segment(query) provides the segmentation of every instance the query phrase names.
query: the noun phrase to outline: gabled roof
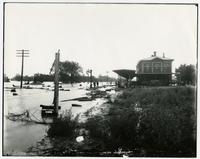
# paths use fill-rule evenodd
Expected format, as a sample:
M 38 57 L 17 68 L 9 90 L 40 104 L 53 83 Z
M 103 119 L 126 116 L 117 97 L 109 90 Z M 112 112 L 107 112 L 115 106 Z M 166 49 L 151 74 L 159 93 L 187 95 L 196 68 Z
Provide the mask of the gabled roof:
M 138 63 L 140 63 L 142 61 L 151 61 L 155 59 L 159 59 L 167 61 L 172 61 L 174 60 L 169 58 L 156 56 L 150 56 L 152 57 L 145 58 L 139 61 Z

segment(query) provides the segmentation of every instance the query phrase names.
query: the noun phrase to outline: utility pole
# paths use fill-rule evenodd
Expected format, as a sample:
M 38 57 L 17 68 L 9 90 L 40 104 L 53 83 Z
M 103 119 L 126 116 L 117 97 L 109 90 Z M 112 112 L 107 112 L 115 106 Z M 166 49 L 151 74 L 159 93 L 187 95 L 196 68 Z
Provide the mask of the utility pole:
M 92 68 L 90 71 L 90 88 L 92 88 Z
M 55 55 L 55 59 L 54 63 L 55 67 L 55 71 L 54 84 L 54 111 L 55 115 L 58 115 L 58 111 L 59 99 L 58 101 L 59 93 L 59 68 L 60 54 L 60 50 L 58 50 L 58 51 Z
M 29 55 L 28 51 L 30 50 L 26 50 L 22 49 L 23 50 L 16 50 L 17 52 L 17 57 L 21 57 L 22 59 L 21 72 L 21 78 L 20 89 L 22 89 L 23 82 L 23 78 L 24 64 L 24 57 L 30 57 L 27 55 Z

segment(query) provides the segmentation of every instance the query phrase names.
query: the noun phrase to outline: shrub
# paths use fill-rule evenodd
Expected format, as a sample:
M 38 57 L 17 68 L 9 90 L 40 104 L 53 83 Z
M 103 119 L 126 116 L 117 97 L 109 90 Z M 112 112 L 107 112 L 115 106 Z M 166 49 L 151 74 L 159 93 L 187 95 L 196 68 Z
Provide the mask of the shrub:
M 119 146 L 125 148 L 139 148 L 151 152 L 150 156 L 159 152 L 163 152 L 165 156 L 176 156 L 180 155 L 187 156 L 195 156 L 196 150 L 196 139 L 195 134 L 196 130 L 195 97 L 195 89 L 190 87 L 167 87 L 163 88 L 159 88 L 129 89 L 125 90 L 118 98 L 115 102 L 109 109 L 109 128 L 111 135 L 111 142 L 113 147 Z M 134 109 L 136 105 L 142 109 L 141 113 L 137 113 Z
M 150 94 L 140 99 L 143 110 L 141 116 L 139 132 L 139 138 L 140 146 L 148 150 L 156 152 L 157 151 L 164 151 L 167 155 L 182 154 L 191 156 L 195 156 L 196 138 L 194 137 L 196 121 L 195 118 L 195 106 L 194 108 L 195 100 L 195 93 L 194 89 L 190 88 L 183 88 L 173 88 L 161 90 L 157 89 L 153 89 Z
M 158 80 L 151 80 L 149 83 L 150 86 L 158 86 L 162 85 L 160 81 Z
M 75 118 L 73 118 L 71 111 L 66 111 L 66 112 L 62 114 L 62 115 L 55 119 L 54 120 L 54 121 L 50 126 L 47 132 L 48 136 L 51 137 L 68 137 L 66 138 L 74 137 L 76 135 L 76 131 L 75 131 L 78 126 L 78 116 Z
M 96 149 L 99 149 L 97 150 L 101 151 L 105 150 L 107 146 L 105 145 L 108 143 L 110 134 L 109 126 L 108 121 L 107 122 L 103 116 L 96 115 L 94 116 L 90 116 L 92 117 L 88 118 L 87 122 L 85 123 L 85 127 L 89 132 L 89 136 L 91 140 L 95 141 L 95 144 L 93 146 L 95 145 Z
M 137 133 L 137 125 L 139 117 L 137 112 L 135 112 L 133 107 L 131 108 L 127 108 L 125 107 L 120 109 L 119 107 L 111 107 L 109 113 L 110 114 L 111 114 L 109 121 L 109 124 L 111 136 L 110 135 L 111 140 L 110 143 L 112 144 L 109 146 L 116 150 L 117 148 L 121 148 L 124 150 L 132 149 L 136 147 Z
M 119 148 L 126 151 L 130 150 L 133 152 L 139 149 L 141 154 L 137 156 L 162 156 L 169 157 L 173 156 L 180 157 L 194 157 L 196 154 L 196 111 L 195 102 L 196 100 L 195 95 L 196 93 L 194 88 L 188 87 L 163 87 L 161 88 L 127 89 L 116 99 L 114 103 L 110 104 L 108 111 L 107 111 L 102 114 L 90 115 L 89 111 L 86 113 L 88 118 L 83 125 L 87 132 L 83 145 L 79 150 L 96 153 L 105 151 L 109 151 L 113 152 Z M 54 137 L 58 136 L 67 137 L 72 137 L 76 134 L 76 130 L 79 125 L 78 124 L 77 119 L 72 118 L 71 114 L 69 113 L 55 120 L 57 121 L 51 125 L 47 135 Z

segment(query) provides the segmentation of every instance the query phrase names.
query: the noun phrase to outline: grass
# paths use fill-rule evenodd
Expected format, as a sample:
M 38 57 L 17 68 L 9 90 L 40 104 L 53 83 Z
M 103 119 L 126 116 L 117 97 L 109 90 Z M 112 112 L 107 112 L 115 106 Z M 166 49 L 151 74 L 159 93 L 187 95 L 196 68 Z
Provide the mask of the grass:
M 192 157 L 196 155 L 196 118 L 195 114 L 196 110 L 195 105 L 195 89 L 187 87 L 178 87 L 170 88 L 167 87 L 163 88 L 151 88 L 129 89 L 125 90 L 110 107 L 107 115 L 97 117 L 99 116 L 92 117 L 87 121 L 86 126 L 90 133 L 90 137 L 96 141 L 99 141 L 100 145 L 106 150 L 113 151 L 121 148 L 126 151 L 130 150 L 139 149 L 143 152 L 145 151 L 145 156 L 153 156 L 155 155 L 168 157 L 173 156 L 188 156 Z
M 101 114 L 91 115 L 87 112 L 88 120 L 84 123 L 78 123 L 78 120 L 73 118 L 70 113 L 68 113 L 57 119 L 55 123 L 51 125 L 48 131 L 48 137 L 62 137 L 71 138 L 70 143 L 76 150 L 76 155 L 78 154 L 84 156 L 94 156 L 92 155 L 100 156 L 104 152 L 111 152 L 111 156 L 114 156 L 114 152 L 120 150 L 133 152 L 128 156 L 163 157 L 196 157 L 196 105 L 195 88 L 185 87 L 169 87 L 159 88 L 155 87 L 153 88 L 147 88 L 127 89 L 123 91 L 123 93 L 118 96 L 114 103 L 109 103 L 109 109 L 105 112 Z M 85 141 L 79 145 L 75 142 L 74 137 L 77 136 L 80 129 L 86 130 L 88 132 L 84 135 Z
M 50 126 L 47 132 L 47 134 L 48 136 L 53 138 L 54 137 L 59 137 L 72 138 L 76 137 L 77 133 L 76 129 L 77 130 L 79 126 L 78 120 L 78 116 L 74 118 L 71 111 L 66 111 L 66 112 L 58 117 L 59 118 L 54 119 L 54 121 Z

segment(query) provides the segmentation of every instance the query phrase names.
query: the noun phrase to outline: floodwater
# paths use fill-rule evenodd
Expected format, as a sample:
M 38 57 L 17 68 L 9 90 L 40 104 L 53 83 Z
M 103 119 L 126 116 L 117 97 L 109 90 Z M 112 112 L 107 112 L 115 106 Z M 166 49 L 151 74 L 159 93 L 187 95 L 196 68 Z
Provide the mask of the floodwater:
M 14 96 L 7 87 L 12 87 L 13 83 L 14 84 L 19 86 L 19 82 L 12 81 L 8 83 L 4 83 L 4 129 L 3 133 L 4 155 L 10 155 L 14 154 L 21 155 L 25 154 L 27 148 L 34 145 L 43 138 L 46 134 L 46 130 L 48 129 L 48 125 L 38 124 L 19 121 L 11 121 L 5 117 L 10 113 L 14 113 L 18 114 L 22 113 L 26 110 L 28 110 L 33 120 L 38 121 L 42 121 L 41 114 L 41 109 L 40 104 L 47 105 L 52 104 L 53 100 L 54 92 L 52 91 L 53 87 L 50 87 L 54 84 L 46 82 L 44 89 L 38 89 L 43 87 L 42 85 L 38 86 L 30 86 L 35 88 L 33 89 L 16 89 L 16 93 L 19 95 Z M 75 116 L 80 113 L 83 113 L 92 107 L 99 106 L 106 101 L 100 98 L 93 101 L 86 101 L 82 102 L 76 101 L 58 102 L 61 107 L 60 113 L 66 110 L 71 110 L 73 115 Z M 59 91 L 59 101 L 64 100 L 80 97 L 86 96 L 86 88 L 90 85 L 84 82 L 81 87 L 80 84 L 74 84 L 73 86 L 70 84 L 62 84 L 62 88 L 71 90 L 69 91 Z M 83 107 L 71 107 L 72 103 L 75 104 L 79 104 Z

